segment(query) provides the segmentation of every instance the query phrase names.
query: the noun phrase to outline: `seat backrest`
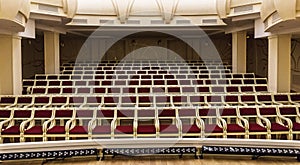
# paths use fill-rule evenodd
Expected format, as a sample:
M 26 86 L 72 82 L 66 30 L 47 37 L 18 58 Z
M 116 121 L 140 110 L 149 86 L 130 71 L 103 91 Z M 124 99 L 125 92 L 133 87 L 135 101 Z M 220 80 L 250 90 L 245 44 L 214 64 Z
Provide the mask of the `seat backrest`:
M 196 109 L 191 108 L 185 109 L 187 108 L 181 108 L 183 109 L 179 109 L 178 112 L 179 117 L 188 117 L 186 116 L 191 117 L 196 117 Z
M 295 107 L 279 107 L 280 113 L 282 115 L 297 115 L 297 108 Z
M 34 115 L 34 117 L 35 119 L 40 118 L 51 118 L 52 114 L 52 110 L 45 109 L 47 110 L 42 109 L 44 110 L 35 110 Z
M 237 116 L 236 112 L 236 108 L 228 108 L 224 107 L 226 108 L 220 108 L 219 111 L 220 116 Z
M 34 103 L 37 104 L 35 103 L 41 104 L 45 104 L 49 103 L 50 99 L 49 97 L 45 96 L 37 96 L 33 99 L 35 100 Z
M 19 104 L 30 104 L 32 101 L 32 97 L 18 97 L 17 102 Z
M 261 107 L 259 108 L 261 116 L 262 115 L 264 115 L 271 116 L 269 115 L 273 116 L 277 116 L 276 109 L 275 107 L 262 107 L 264 108 Z
M 176 110 L 174 109 L 159 109 L 158 112 L 158 117 L 175 117 L 176 115 Z
M 14 114 L 13 118 L 15 119 L 20 118 L 30 118 L 31 116 L 32 111 L 30 110 L 14 110 Z
M 89 104 L 100 104 L 102 101 L 102 97 L 100 96 L 89 96 L 91 97 L 87 97 L 86 103 Z
M 155 116 L 155 110 L 151 110 L 153 109 L 149 110 L 148 109 L 146 110 L 138 110 L 137 113 L 138 113 L 137 116 L 140 117 L 154 118 Z
M 58 109 L 60 110 L 56 110 L 55 113 L 55 117 L 56 119 L 63 118 L 72 118 L 74 110 L 73 112 L 73 110 L 65 109 Z
M 11 112 L 13 111 L 9 110 L 0 110 L 0 119 L 7 118 L 9 118 L 11 116 Z
M 285 102 L 289 101 L 288 95 L 286 94 L 275 94 L 274 96 L 274 100 L 278 102 Z
M 239 108 L 240 114 L 240 115 L 245 116 L 256 116 L 257 115 L 256 108 L 250 107 L 242 107 L 244 108 Z
M 110 109 L 112 110 L 97 110 L 97 118 L 114 118 L 114 110 Z
M 216 111 L 216 109 L 214 108 L 200 108 L 198 109 L 199 113 L 199 117 L 200 115 L 202 119 L 204 117 L 205 118 L 210 117 L 208 118 L 215 117 L 217 116 Z
M 134 115 L 134 110 L 118 110 L 117 113 L 117 117 L 127 117 L 132 118 L 136 115 Z
M 272 102 L 272 96 L 270 95 L 264 94 L 262 95 L 257 95 L 257 100 L 260 102 Z
M 61 96 L 54 96 L 56 97 L 52 97 L 52 103 L 66 103 L 67 101 L 67 97 Z

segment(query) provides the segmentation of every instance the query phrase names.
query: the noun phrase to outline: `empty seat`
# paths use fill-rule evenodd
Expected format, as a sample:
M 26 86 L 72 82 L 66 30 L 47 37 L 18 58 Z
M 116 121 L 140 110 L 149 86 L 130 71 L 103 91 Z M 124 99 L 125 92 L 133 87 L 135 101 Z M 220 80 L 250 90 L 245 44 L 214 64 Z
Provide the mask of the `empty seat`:
M 52 110 L 44 109 L 38 109 L 36 110 L 32 110 L 32 117 L 31 117 L 27 120 L 23 121 L 20 127 L 20 132 L 21 138 L 20 136 L 20 141 L 26 141 L 26 138 L 34 139 L 35 138 L 43 138 L 44 134 L 43 129 L 43 123 L 51 118 L 53 112 Z
M 257 137 L 255 138 L 260 138 L 261 135 L 264 135 L 266 139 L 270 139 L 271 137 L 271 123 L 268 119 L 261 116 L 256 107 L 239 107 L 238 106 L 240 115 L 248 121 L 249 125 L 249 136 L 253 135 Z
M 115 114 L 115 110 L 111 109 L 101 110 L 98 109 L 95 116 L 94 117 L 90 122 L 89 127 L 89 134 L 91 131 L 92 137 L 93 138 L 112 138 L 113 133 L 115 128 L 112 122 L 115 118 L 116 121 Z
M 31 117 L 32 113 L 32 111 L 30 110 L 15 110 L 11 113 L 13 113 L 13 116 L 6 120 L 0 122 L 0 142 L 3 143 L 4 138 L 16 138 L 19 140 L 21 136 L 20 135 L 20 127 L 22 122 L 29 119 Z
M 226 121 L 220 117 L 217 113 L 217 109 L 215 108 L 198 108 L 198 112 L 201 119 L 204 121 L 205 125 L 205 137 L 214 136 L 221 136 L 224 138 L 228 137 L 227 136 L 226 131 Z
M 182 132 L 182 136 L 185 137 L 204 137 L 204 131 L 205 127 L 204 122 L 199 116 L 196 112 L 197 109 L 195 108 L 181 108 L 179 109 L 178 110 L 178 115 L 181 122 Z
M 73 110 L 69 109 L 57 109 L 59 110 L 54 110 L 56 111 L 52 113 L 52 117 L 43 124 L 43 131 L 44 135 L 43 137 L 43 141 L 47 141 L 49 137 L 50 138 L 55 138 L 53 139 L 60 138 L 65 138 L 67 141 L 68 137 L 68 134 L 67 136 L 66 131 L 67 133 L 69 128 L 66 127 L 66 123 L 73 118 L 74 118 L 75 113 L 76 115 L 74 108 Z
M 182 135 L 179 128 L 181 127 L 181 124 L 175 109 L 158 109 L 158 118 L 159 132 L 159 136 L 162 137 L 182 137 Z
M 115 138 L 122 137 L 134 137 L 136 133 L 136 124 L 134 124 L 135 118 L 135 112 L 137 112 L 133 109 L 128 109 L 130 110 L 117 110 L 117 115 L 112 122 L 114 130 L 113 131 L 113 136 L 111 136 Z
M 245 138 L 249 138 L 248 131 L 249 133 L 249 126 L 248 121 L 240 116 L 238 112 L 237 114 L 237 108 L 233 107 L 234 108 L 225 107 L 223 108 L 218 108 L 218 112 L 221 117 L 222 118 L 226 121 L 227 125 L 227 135 L 231 136 L 235 136 L 237 137 L 242 136 Z
M 160 135 L 158 134 L 159 130 L 158 119 L 156 114 L 155 109 L 147 109 L 145 110 L 137 110 L 137 123 L 136 121 L 137 127 L 137 137 L 157 137 Z
M 82 110 L 78 109 L 76 111 L 76 115 L 73 115 L 72 119 L 69 120 L 66 124 L 66 130 L 67 138 L 87 138 L 91 139 L 92 138 L 91 134 L 92 135 L 91 129 L 89 128 L 91 124 L 90 122 L 94 117 L 94 111 L 96 110 L 90 110 L 86 109 Z
M 288 141 L 293 139 L 292 132 L 293 125 L 291 120 L 281 115 L 277 109 L 279 107 L 273 107 L 269 106 L 271 107 L 260 107 L 259 110 L 260 115 L 261 115 L 266 118 L 271 122 L 271 135 L 276 135 L 276 139 L 281 139 L 281 137 L 279 137 L 283 134 L 286 135 Z

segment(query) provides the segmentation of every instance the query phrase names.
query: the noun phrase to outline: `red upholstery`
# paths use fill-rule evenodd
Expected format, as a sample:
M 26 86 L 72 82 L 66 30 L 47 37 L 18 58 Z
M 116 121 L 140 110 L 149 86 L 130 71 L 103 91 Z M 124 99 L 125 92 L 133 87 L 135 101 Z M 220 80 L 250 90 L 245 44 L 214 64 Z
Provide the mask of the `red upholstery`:
M 175 126 L 177 125 L 160 125 L 160 133 L 177 133 L 178 131 L 177 127 Z
M 93 110 L 76 110 L 76 116 L 81 118 L 85 117 L 88 118 L 92 118 L 93 116 Z
M 154 87 L 152 89 L 154 94 L 155 93 L 160 93 L 165 92 L 165 88 L 163 87 Z
M 83 103 L 84 101 L 84 97 L 70 97 L 69 99 L 69 103 Z
M 206 124 L 205 127 L 205 132 L 208 133 L 222 133 L 223 131 L 224 130 L 217 125 L 215 124 Z
M 254 102 L 255 100 L 255 96 L 253 95 L 242 95 L 241 97 L 241 101 L 246 102 Z
M 225 92 L 224 87 L 211 87 L 211 92 L 222 93 L 224 93 Z
M 227 92 L 230 92 L 228 93 L 233 92 L 239 92 L 239 88 L 235 86 L 227 86 L 226 88 Z
M 261 102 L 268 101 L 268 102 L 272 101 L 272 99 L 271 95 L 258 95 L 257 97 L 258 101 L 263 101 Z
M 197 87 L 197 91 L 201 93 L 209 93 L 210 91 L 209 87 Z
M 242 92 L 253 92 L 253 87 L 251 86 L 242 86 L 241 89 Z
M 279 108 L 280 110 L 280 114 L 283 115 L 297 115 L 296 108 L 297 107 L 281 107 Z
M 250 79 L 245 79 L 244 82 L 244 84 L 255 84 L 254 80 Z
M 289 129 L 288 128 L 277 123 L 271 123 L 271 131 L 289 131 Z
M 42 126 L 33 126 L 33 127 L 29 129 L 24 132 L 25 136 L 27 134 L 39 134 L 39 135 L 43 134 Z
M 61 88 L 48 88 L 48 94 L 59 94 L 61 90 Z
M 300 123 L 294 122 L 293 121 L 293 126 L 292 130 L 295 131 L 300 131 Z
M 168 92 L 180 92 L 180 87 L 168 87 Z
M 204 108 L 206 109 L 199 109 L 199 115 L 202 116 L 216 116 L 216 109 L 210 109 Z
M 271 107 L 267 108 L 259 108 L 261 116 L 262 115 L 277 115 L 276 112 L 276 108 L 272 108 Z
M 134 117 L 134 110 L 120 110 L 118 111 L 117 112 L 117 117 Z
M 288 96 L 289 95 L 274 95 L 274 100 L 276 101 L 280 101 L 278 102 L 283 101 L 289 101 Z
M 118 134 L 132 134 L 133 132 L 133 126 L 131 126 L 125 125 L 127 126 L 121 125 L 123 126 L 117 126 L 115 130 L 115 133 Z
M 243 115 L 257 115 L 256 110 L 256 108 L 240 108 L 239 111 L 240 109 L 240 114 Z
M 17 101 L 17 103 L 21 103 L 22 104 L 27 103 L 28 104 L 32 102 L 32 97 L 19 97 Z
M 182 87 L 182 92 L 184 93 L 195 92 L 194 87 Z
M 266 128 L 262 127 L 259 125 L 255 123 L 249 123 L 249 131 L 252 132 L 265 132 L 268 130 Z
M 97 113 L 97 117 L 104 117 L 113 118 L 114 116 L 114 110 L 98 110 Z
M 50 118 L 52 115 L 52 110 L 35 110 L 34 114 L 35 112 L 34 117 L 37 118 Z
M 154 125 L 139 125 L 137 128 L 137 133 L 140 134 L 138 133 L 143 134 L 155 134 L 156 133 L 156 129 Z
M 201 129 L 195 124 L 191 125 L 182 125 L 182 133 L 200 133 Z
M 190 101 L 193 103 L 204 102 L 204 96 L 190 96 Z
M 104 97 L 104 103 L 118 103 L 119 101 L 119 97 Z
M 207 96 L 207 102 L 212 103 L 222 103 L 222 96 L 214 95 L 212 96 Z
M 292 101 L 299 102 L 300 100 L 300 95 L 298 94 L 291 94 L 290 97 Z
M 52 103 L 66 103 L 67 101 L 67 97 L 53 97 L 52 99 Z
M 155 117 L 155 111 L 153 110 L 142 110 L 138 111 L 138 117 L 153 117 L 151 118 Z
M 14 118 L 30 118 L 31 114 L 31 110 L 15 110 L 14 113 Z
M 88 126 L 76 126 L 68 132 L 71 134 L 87 134 L 88 132 Z
M 55 126 L 53 127 L 46 132 L 49 134 L 65 134 L 65 126 Z
M 93 129 L 92 133 L 95 134 L 111 134 L 111 126 L 109 125 L 105 125 L 101 126 L 97 126 Z
M 90 88 L 78 88 L 78 91 L 76 92 L 81 93 L 90 93 Z
M 237 124 L 227 124 L 227 132 L 245 132 L 245 129 Z
M 73 111 L 71 110 L 56 110 L 55 115 L 55 117 L 67 117 L 71 118 L 73 113 Z
M 180 111 L 178 112 L 180 117 L 185 116 L 194 116 L 195 118 L 196 114 L 195 109 L 180 109 L 182 110 L 178 110 Z
M 0 110 L 0 118 L 9 118 L 11 114 L 11 111 L 9 110 Z
M 34 100 L 35 103 L 49 103 L 49 97 L 35 97 Z
M 122 103 L 136 103 L 136 97 L 128 97 L 130 96 L 126 97 L 128 96 L 123 96 L 122 99 Z
M 2 135 L 15 135 L 20 134 L 20 127 L 18 126 L 12 126 L 2 131 Z
M 223 108 L 225 109 L 220 109 L 220 112 L 219 112 L 221 116 L 236 116 L 237 114 L 236 113 L 236 109 L 234 108 Z
M 256 93 L 257 92 L 264 92 L 268 91 L 268 90 L 267 86 L 255 86 Z
M 156 96 L 156 103 L 161 103 L 170 102 L 170 96 Z
M 167 110 L 158 110 L 158 116 L 161 117 L 175 117 L 176 116 L 175 112 L 176 113 L 174 109 L 169 109 Z
M 97 93 L 105 93 L 105 91 L 106 93 L 105 88 L 98 87 L 93 89 L 95 90 L 92 92 Z
M 236 102 L 236 104 L 239 100 L 238 101 L 238 96 L 236 95 L 228 95 L 226 96 L 225 97 L 225 102 Z

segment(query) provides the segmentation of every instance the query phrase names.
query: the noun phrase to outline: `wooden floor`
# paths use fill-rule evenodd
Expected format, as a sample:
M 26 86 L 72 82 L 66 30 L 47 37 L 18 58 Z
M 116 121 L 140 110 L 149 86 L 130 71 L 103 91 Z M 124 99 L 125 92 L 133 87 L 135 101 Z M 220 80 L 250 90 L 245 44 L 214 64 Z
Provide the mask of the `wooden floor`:
M 71 158 L 63 160 L 55 160 L 46 162 L 43 164 L 56 165 L 133 165 L 133 164 L 152 165 L 196 165 L 194 164 L 201 165 L 266 165 L 264 164 L 273 165 L 294 165 L 299 164 L 295 158 L 289 157 L 262 157 L 257 160 L 251 160 L 251 157 L 247 156 L 217 156 L 205 156 L 204 159 L 195 159 L 192 157 L 185 157 L 181 159 L 175 156 L 169 157 L 133 157 L 127 158 L 123 157 L 109 158 L 103 161 L 96 161 L 95 158 Z M 15 161 L 3 162 L 0 164 L 7 165 L 22 165 L 26 164 L 35 165 L 39 165 L 44 162 L 41 160 L 29 161 Z

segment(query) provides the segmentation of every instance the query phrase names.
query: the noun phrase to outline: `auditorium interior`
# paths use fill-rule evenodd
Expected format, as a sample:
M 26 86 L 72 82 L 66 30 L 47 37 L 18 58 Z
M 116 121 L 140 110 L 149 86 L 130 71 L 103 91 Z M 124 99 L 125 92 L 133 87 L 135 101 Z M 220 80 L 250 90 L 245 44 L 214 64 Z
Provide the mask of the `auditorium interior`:
M 108 0 L 0 0 L 0 163 L 75 164 L 139 164 L 143 163 L 170 164 L 266 164 L 297 164 L 300 159 L 300 0 Z

